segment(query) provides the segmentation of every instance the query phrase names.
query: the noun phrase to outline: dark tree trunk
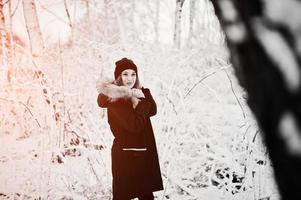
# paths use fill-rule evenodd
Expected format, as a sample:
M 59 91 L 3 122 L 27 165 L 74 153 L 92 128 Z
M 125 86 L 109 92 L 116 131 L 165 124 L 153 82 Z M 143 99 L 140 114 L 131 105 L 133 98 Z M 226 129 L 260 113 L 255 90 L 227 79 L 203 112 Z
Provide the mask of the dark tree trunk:
M 176 0 L 176 4 L 175 19 L 174 37 L 174 43 L 178 49 L 179 48 L 181 47 L 181 24 L 182 12 L 182 8 L 185 0 Z
M 192 40 L 194 35 L 193 30 L 194 21 L 195 15 L 195 6 L 196 0 L 190 0 L 190 8 L 189 23 L 189 32 L 187 42 L 187 46 L 191 46 L 192 44 Z
M 263 131 L 265 142 L 269 151 L 270 156 L 274 168 L 276 181 L 283 200 L 301 199 L 301 192 L 299 191 L 301 184 L 301 132 L 301 92 L 300 88 L 301 78 L 301 21 L 300 19 L 301 1 L 257 1 L 243 0 L 238 1 L 230 0 L 212 0 L 216 13 L 225 32 L 227 42 L 231 55 L 231 61 L 234 67 L 240 83 L 246 90 L 248 94 L 248 103 L 256 118 L 260 127 Z
M 5 21 L 4 10 L 3 11 L 4 4 L 3 0 L 0 0 L 0 29 L 1 47 L 2 61 L 2 65 L 5 66 L 7 61 L 7 39 L 7 33 L 5 25 Z

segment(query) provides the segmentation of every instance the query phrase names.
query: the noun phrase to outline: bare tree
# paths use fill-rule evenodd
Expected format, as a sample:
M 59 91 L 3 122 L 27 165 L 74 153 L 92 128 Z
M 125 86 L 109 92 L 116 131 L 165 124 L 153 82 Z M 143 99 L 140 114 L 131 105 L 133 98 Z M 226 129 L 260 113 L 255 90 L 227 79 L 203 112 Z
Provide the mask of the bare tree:
M 182 8 L 185 0 L 176 0 L 176 4 L 175 19 L 174 37 L 174 43 L 179 49 L 181 45 L 181 24 L 182 12 Z
M 86 14 L 88 23 L 90 23 L 91 19 L 90 12 L 90 8 L 91 4 L 90 6 L 90 0 L 84 0 L 84 1 L 86 8 Z
M 1 45 L 2 62 L 3 67 L 4 66 L 5 66 L 6 61 L 7 63 L 7 47 L 6 49 L 7 44 L 5 43 L 7 43 L 6 39 L 7 37 L 7 33 L 5 25 L 5 21 L 4 10 L 3 11 L 4 4 L 3 0 L 0 0 L 0 29 Z
M 158 43 L 159 39 L 159 21 L 160 5 L 160 1 L 158 0 L 156 0 L 156 8 L 155 21 L 154 25 L 155 33 L 155 42 Z
M 0 29 L 1 45 L 2 65 L 3 67 L 4 65 L 7 71 L 7 80 L 9 84 L 11 82 L 12 70 L 12 51 L 14 48 L 13 35 L 12 33 L 11 18 L 9 14 L 9 26 L 10 25 L 7 29 L 6 24 L 6 20 L 7 20 L 4 13 L 4 7 L 7 2 L 9 6 L 9 13 L 11 12 L 11 1 L 9 0 L 4 2 L 3 0 L 0 0 Z
M 190 7 L 189 11 L 190 9 L 189 22 L 189 33 L 187 41 L 187 45 L 190 46 L 193 38 L 193 29 L 195 14 L 195 6 L 196 0 L 190 0 Z
M 43 43 L 42 35 L 40 29 L 37 13 L 35 2 L 34 0 L 23 0 L 23 11 L 27 30 L 29 38 L 31 51 L 32 55 L 36 56 L 41 54 L 43 51 L 44 46 Z
M 300 187 L 301 173 L 301 64 L 301 18 L 300 14 L 301 6 L 301 1 L 263 1 L 259 0 L 255 1 L 244 0 L 240 1 L 230 0 L 212 0 L 216 13 L 225 32 L 227 42 L 231 55 L 231 59 L 240 83 L 246 90 L 248 94 L 248 103 L 256 118 L 262 130 L 272 163 L 274 168 L 276 180 L 283 200 L 301 199 Z
M 14 51 L 14 41 L 13 37 L 12 24 L 12 4 L 11 0 L 8 0 L 8 8 L 9 14 L 8 18 L 9 20 L 8 33 L 10 37 L 9 36 L 11 47 L 9 53 L 9 59 L 10 61 L 8 62 L 13 62 L 11 61 L 12 59 L 12 55 Z

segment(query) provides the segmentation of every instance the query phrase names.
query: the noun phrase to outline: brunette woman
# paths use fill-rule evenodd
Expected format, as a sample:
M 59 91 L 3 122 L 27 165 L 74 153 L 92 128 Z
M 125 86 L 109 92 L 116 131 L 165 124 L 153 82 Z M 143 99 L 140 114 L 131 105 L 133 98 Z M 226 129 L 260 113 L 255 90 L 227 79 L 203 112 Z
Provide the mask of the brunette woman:
M 163 189 L 162 181 L 155 139 L 150 119 L 150 117 L 155 115 L 157 110 L 156 104 L 148 88 L 141 87 L 138 76 L 137 68 L 133 61 L 127 58 L 123 58 L 115 63 L 116 65 L 114 73 L 115 79 L 112 83 L 102 83 L 98 85 L 99 93 L 97 102 L 100 107 L 107 108 L 108 118 L 108 122 L 114 137 L 114 141 L 112 147 L 112 152 L 113 200 L 128 200 L 138 197 L 139 200 L 154 200 L 153 192 Z

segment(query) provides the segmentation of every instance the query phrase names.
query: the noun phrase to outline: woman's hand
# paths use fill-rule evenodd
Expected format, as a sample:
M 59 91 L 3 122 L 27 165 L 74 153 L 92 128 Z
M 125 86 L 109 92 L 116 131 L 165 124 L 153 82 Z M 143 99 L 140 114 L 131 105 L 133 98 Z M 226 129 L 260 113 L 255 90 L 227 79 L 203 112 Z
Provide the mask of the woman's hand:
M 141 89 L 139 89 L 133 88 L 132 90 L 131 88 L 132 94 L 131 100 L 133 104 L 133 105 L 134 110 L 138 104 L 140 100 L 139 98 L 145 98 L 144 94 Z
M 145 96 L 141 89 L 139 89 L 133 88 L 132 91 L 132 96 L 138 98 L 145 98 Z

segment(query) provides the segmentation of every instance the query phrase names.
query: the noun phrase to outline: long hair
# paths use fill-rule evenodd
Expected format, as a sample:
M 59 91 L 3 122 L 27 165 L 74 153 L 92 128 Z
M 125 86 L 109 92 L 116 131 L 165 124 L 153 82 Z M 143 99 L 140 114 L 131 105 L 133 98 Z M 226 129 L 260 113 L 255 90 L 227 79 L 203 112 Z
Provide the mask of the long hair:
M 118 86 L 122 86 L 124 85 L 121 77 L 123 75 L 121 74 L 115 79 L 117 80 L 114 80 L 113 84 L 117 85 Z M 134 85 L 133 88 L 141 89 L 142 88 L 137 72 L 136 75 L 136 80 Z

